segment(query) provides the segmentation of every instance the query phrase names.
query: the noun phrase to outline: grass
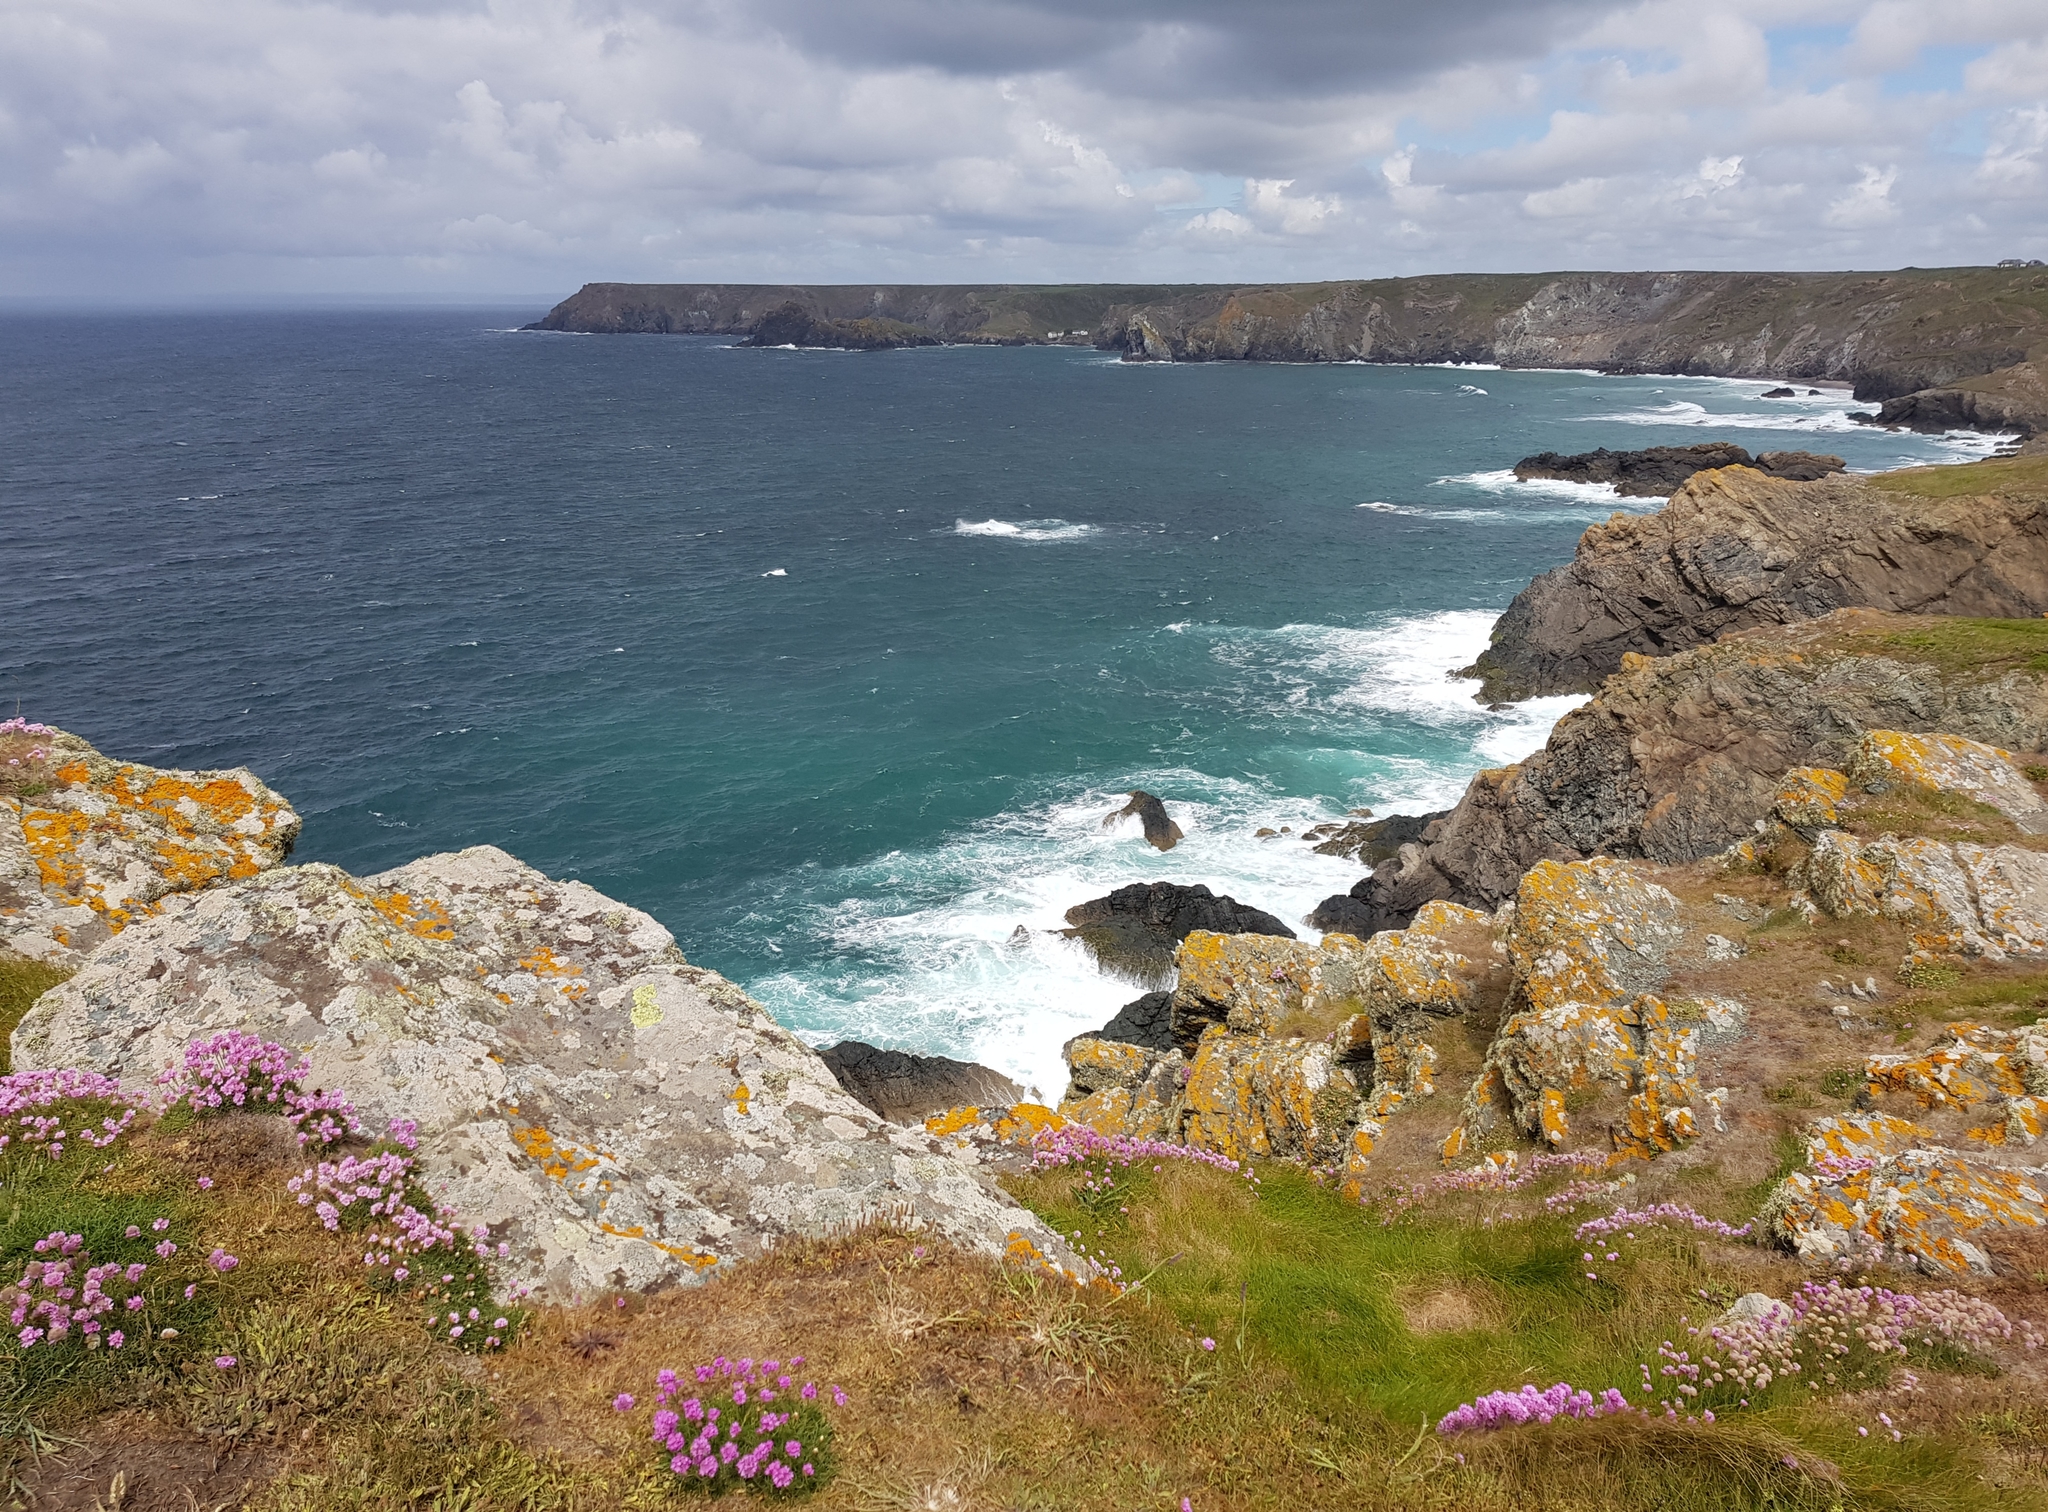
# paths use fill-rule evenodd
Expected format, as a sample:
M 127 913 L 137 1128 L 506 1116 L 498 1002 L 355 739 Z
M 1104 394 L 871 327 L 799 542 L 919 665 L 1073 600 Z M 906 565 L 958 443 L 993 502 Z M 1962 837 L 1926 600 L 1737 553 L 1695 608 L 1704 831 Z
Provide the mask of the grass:
M 798 1244 L 699 1288 L 537 1310 L 527 1334 L 501 1357 L 460 1354 L 429 1337 L 411 1303 L 369 1287 L 348 1249 L 287 1198 L 282 1183 L 304 1160 L 271 1117 L 166 1118 L 106 1151 L 4 1172 L 0 1266 L 19 1267 L 33 1238 L 62 1226 L 113 1252 L 126 1223 L 168 1215 L 185 1261 L 219 1243 L 243 1259 L 193 1304 L 167 1299 L 179 1337 L 123 1356 L 23 1356 L 0 1345 L 0 1449 L 23 1497 L 87 1508 L 120 1476 L 138 1504 L 244 1505 L 270 1512 L 341 1508 L 659 1509 L 683 1505 L 644 1440 L 654 1371 L 743 1353 L 811 1356 L 804 1374 L 845 1385 L 853 1402 L 835 1421 L 836 1477 L 807 1502 L 816 1509 L 1100 1512 L 1351 1507 L 1555 1511 L 1998 1506 L 1993 1482 L 2020 1498 L 2048 1496 L 2048 1467 L 2029 1459 L 2033 1400 L 2005 1382 L 1969 1377 L 1962 1407 L 1927 1415 L 1904 1447 L 1859 1440 L 1840 1407 L 1778 1404 L 1711 1427 L 1630 1420 L 1440 1441 L 1427 1426 L 1459 1400 L 1526 1381 L 1627 1385 L 1680 1318 L 1791 1276 L 1787 1261 L 1651 1232 L 1591 1283 L 1568 1219 L 1522 1197 L 1458 1198 L 1387 1224 L 1292 1168 L 1271 1167 L 1256 1193 L 1242 1178 L 1176 1160 L 1127 1172 L 1116 1201 L 1084 1200 L 1071 1170 L 1015 1179 L 1016 1189 L 1053 1222 L 1106 1248 L 1140 1285 L 1120 1296 L 1006 1269 L 885 1226 Z M 634 1414 L 610 1408 L 622 1390 L 643 1398 Z
M 1891 493 L 1905 493 L 1932 498 L 1948 498 L 1986 494 L 2048 490 L 2048 456 L 2032 456 L 1990 459 L 1969 464 L 1915 468 L 1880 474 L 1863 480 L 1867 485 Z
M 70 977 L 72 971 L 23 957 L 0 947 L 0 1075 L 11 1070 L 10 1046 L 11 1034 L 21 1019 L 41 994 Z
M 1890 652 L 1907 654 L 1909 659 L 1935 664 L 1947 672 L 1981 674 L 2003 670 L 2048 671 L 2048 618 L 2032 620 L 1958 618 L 1924 625 L 1913 630 L 1881 634 L 1879 643 Z

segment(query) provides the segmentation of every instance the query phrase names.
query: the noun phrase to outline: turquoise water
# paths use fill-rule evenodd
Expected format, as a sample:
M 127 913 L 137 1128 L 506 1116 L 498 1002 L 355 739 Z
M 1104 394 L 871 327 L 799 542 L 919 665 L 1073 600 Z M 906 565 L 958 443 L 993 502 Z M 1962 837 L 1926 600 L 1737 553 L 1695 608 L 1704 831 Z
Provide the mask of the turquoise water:
M 1077 349 L 933 349 L 881 354 L 734 350 L 721 339 L 516 333 L 533 310 L 0 319 L 0 698 L 123 755 L 167 765 L 252 765 L 306 814 L 300 855 L 370 873 L 429 851 L 487 842 L 651 911 L 697 960 L 739 980 L 800 1031 L 983 1059 L 1057 1094 L 1059 1044 L 1133 995 L 1047 931 L 1071 904 L 1130 880 L 1201 881 L 1293 920 L 1360 873 L 1259 827 L 1301 829 L 1357 806 L 1414 812 L 1450 803 L 1474 769 L 1526 755 L 1570 699 L 1489 715 L 1446 672 L 1476 655 L 1499 608 L 1617 505 L 1602 489 L 1514 483 L 1505 469 L 1527 452 L 1714 440 L 1836 451 L 1861 469 L 1982 454 L 1984 440 L 1876 434 L 1847 422 L 1845 395 L 1762 402 L 1758 382 L 1365 366 L 1129 366 Z M 1098 821 L 1136 785 L 1162 795 L 1189 838 L 1167 856 Z

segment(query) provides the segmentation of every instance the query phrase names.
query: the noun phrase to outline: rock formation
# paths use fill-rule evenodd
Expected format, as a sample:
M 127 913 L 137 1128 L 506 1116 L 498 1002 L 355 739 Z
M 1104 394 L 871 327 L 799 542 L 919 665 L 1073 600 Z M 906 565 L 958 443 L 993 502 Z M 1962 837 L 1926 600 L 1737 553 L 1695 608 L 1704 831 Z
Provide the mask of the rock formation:
M 822 1061 L 846 1092 L 880 1118 L 898 1124 L 920 1122 L 930 1114 L 965 1105 L 1009 1106 L 1024 1100 L 1025 1090 L 1001 1074 L 981 1064 L 883 1049 L 857 1041 L 843 1041 L 819 1053 Z
M 490 847 L 475 847 L 360 880 L 326 864 L 283 868 L 190 895 L 173 895 L 97 949 L 76 976 L 39 999 L 12 1037 L 16 1070 L 76 1065 L 145 1084 L 196 1038 L 225 1028 L 251 1032 L 309 1056 L 314 1084 L 347 1092 L 373 1131 L 395 1116 L 417 1121 L 423 1167 L 434 1196 L 511 1244 L 506 1276 L 560 1295 L 692 1281 L 791 1235 L 821 1232 L 891 1213 L 970 1249 L 999 1256 L 1015 1242 L 1080 1273 L 1087 1269 L 1042 1224 L 982 1179 L 970 1159 L 921 1130 L 890 1126 L 846 1093 L 817 1055 L 721 976 L 688 964 L 659 923 L 576 882 L 557 882 Z
M 1718 442 L 1685 447 L 1660 447 L 1618 452 L 1603 448 L 1580 454 L 1540 453 L 1523 459 L 1513 468 L 1516 477 L 1525 481 L 1539 479 L 1613 485 L 1622 497 L 1667 497 L 1695 473 L 1732 466 L 1747 467 L 1787 481 L 1810 481 L 1846 470 L 1842 458 L 1806 452 L 1771 452 L 1755 458 L 1746 449 L 1730 443 Z
M 2048 433 L 2048 379 L 2038 362 L 2028 361 L 1951 383 L 1888 398 L 1869 423 L 1938 432 L 1967 429 L 2010 432 L 2026 439 Z
M 866 318 L 843 320 L 820 315 L 801 301 L 790 300 L 768 311 L 759 318 L 739 345 L 753 347 L 788 346 L 853 350 L 881 350 L 942 344 L 940 337 L 899 321 Z
M 1867 730 L 1942 731 L 2020 751 L 2048 746 L 2048 668 L 2036 663 L 2048 646 L 2048 630 L 1966 631 L 1954 621 L 1846 609 L 1803 624 L 1745 631 L 1662 660 L 1630 655 L 1591 702 L 1561 719 L 1542 750 L 1518 765 L 1479 773 L 1450 814 L 1352 888 L 1348 901 L 1327 900 L 1311 918 L 1332 929 L 1348 915 L 1357 930 L 1396 927 L 1424 902 L 1440 898 L 1489 909 L 1512 897 L 1524 872 L 1539 862 L 1603 855 L 1680 862 L 1711 855 L 1740 839 L 1771 812 L 1783 773 L 1802 766 L 1840 767 Z M 1974 650 L 1963 635 L 1983 636 Z
M 287 801 L 244 768 L 219 771 L 181 771 L 113 761 L 76 736 L 54 731 L 38 737 L 35 749 L 45 752 L 0 797 L 0 945 L 49 964 L 74 965 L 100 943 L 159 911 L 168 899 L 221 882 L 252 877 L 287 858 L 302 823 Z
M 2036 464 L 1993 463 L 1966 469 L 1918 469 L 1874 480 L 1778 481 L 1740 466 L 1700 472 L 1680 486 L 1664 509 L 1647 516 L 1619 515 L 1584 532 L 1572 562 L 1540 576 L 1518 594 L 1494 629 L 1490 646 L 1467 673 L 1481 678 L 1480 702 L 1592 690 L 1632 652 L 1660 657 L 1710 642 L 1729 631 L 1809 619 L 1848 606 L 1900 612 L 2026 618 L 2048 611 L 2048 479 Z
M 1274 916 L 1226 896 L 1216 897 L 1207 886 L 1157 882 L 1131 884 L 1066 910 L 1067 932 L 1081 941 L 1108 971 L 1136 980 L 1163 985 L 1171 980 L 1175 947 L 1193 931 L 1203 930 L 1221 934 L 1252 933 L 1294 938 L 1294 932 Z
M 1142 790 L 1131 790 L 1128 794 L 1129 802 L 1103 818 L 1102 827 L 1109 830 L 1126 817 L 1136 817 L 1140 820 L 1145 840 L 1162 852 L 1171 850 L 1184 836 L 1180 828 L 1168 815 L 1160 799 Z

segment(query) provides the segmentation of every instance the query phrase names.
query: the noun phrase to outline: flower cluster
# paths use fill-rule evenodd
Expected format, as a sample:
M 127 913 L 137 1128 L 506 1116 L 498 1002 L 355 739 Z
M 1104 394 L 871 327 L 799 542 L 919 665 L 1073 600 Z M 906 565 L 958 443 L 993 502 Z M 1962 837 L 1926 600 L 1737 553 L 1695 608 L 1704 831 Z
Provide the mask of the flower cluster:
M 1879 1384 L 1913 1348 L 1943 1345 L 1978 1353 L 2016 1337 L 2028 1349 L 2039 1348 L 2043 1336 L 2024 1320 L 2016 1324 L 1989 1302 L 1948 1289 L 1916 1296 L 1870 1285 L 1850 1286 L 1832 1278 L 1804 1284 L 1787 1302 L 1755 1316 L 1687 1330 L 1692 1348 L 1664 1340 L 1658 1351 L 1666 1392 L 1659 1402 L 1668 1416 L 1689 1415 L 1697 1408 L 1711 1422 L 1710 1402 L 1746 1406 L 1777 1382 L 1801 1381 L 1811 1392 Z M 1658 1389 L 1647 1363 L 1641 1369 L 1641 1388 L 1647 1395 Z
M 127 1339 L 123 1331 L 102 1321 L 110 1315 L 138 1312 L 145 1306 L 145 1297 L 136 1289 L 149 1267 L 142 1262 L 93 1265 L 82 1236 L 59 1230 L 34 1243 L 35 1254 L 48 1257 L 29 1261 L 19 1281 L 0 1294 L 0 1306 L 6 1306 L 21 1348 L 59 1344 L 75 1332 L 86 1348 L 122 1349 Z
M 1550 1422 L 1560 1417 L 1581 1419 L 1623 1414 L 1633 1411 L 1620 1391 L 1609 1387 L 1597 1395 L 1561 1381 L 1542 1391 L 1529 1383 L 1516 1392 L 1494 1391 L 1460 1406 L 1444 1416 L 1435 1429 L 1442 1436 L 1489 1431 L 1512 1425 Z
M 480 1260 L 509 1255 L 509 1244 L 490 1247 L 488 1229 L 480 1224 L 465 1234 L 450 1224 L 456 1210 L 442 1204 L 429 1213 L 415 1203 L 416 1127 L 409 1119 L 391 1121 L 390 1145 L 361 1156 L 348 1154 L 335 1161 L 322 1161 L 286 1182 L 301 1206 L 310 1206 L 328 1231 L 364 1234 L 364 1265 L 381 1267 L 394 1283 L 407 1281 L 418 1258 L 438 1250 L 452 1254 L 465 1247 Z M 462 1339 L 469 1330 L 461 1313 L 450 1314 L 450 1338 Z
M 657 1375 L 657 1407 L 652 1420 L 652 1440 L 668 1456 L 670 1471 L 697 1486 L 716 1491 L 744 1481 L 778 1493 L 816 1483 L 820 1432 L 825 1426 L 818 1384 L 795 1380 L 804 1358 L 731 1360 L 721 1357 L 693 1371 L 700 1394 L 683 1398 L 684 1384 L 675 1370 L 663 1369 Z M 839 1387 L 821 1388 L 835 1406 L 844 1408 L 848 1399 Z M 635 1401 L 628 1393 L 614 1400 L 615 1410 L 630 1411 Z
M 243 1031 L 228 1030 L 187 1045 L 182 1064 L 168 1069 L 157 1078 L 166 1106 L 187 1106 L 200 1113 L 240 1108 L 266 1108 L 282 1111 L 298 1132 L 299 1145 L 328 1144 L 346 1135 L 362 1134 L 352 1102 L 340 1091 L 303 1091 L 301 1084 L 311 1065 L 303 1056 L 296 1059 L 282 1046 Z
M 0 738 L 11 736 L 31 737 L 49 735 L 57 733 L 53 727 L 44 724 L 27 721 L 18 715 L 0 722 Z M 10 767 L 18 767 L 25 761 L 32 763 L 44 760 L 48 755 L 47 748 L 39 744 L 32 744 L 19 757 L 9 757 L 6 764 Z
M 102 1150 L 113 1143 L 131 1124 L 143 1099 L 125 1090 L 119 1081 L 84 1069 L 66 1068 L 0 1075 L 0 1155 L 38 1151 L 52 1160 L 61 1159 L 71 1144 Z
M 1747 1239 L 1753 1232 L 1753 1224 L 1734 1226 L 1707 1217 L 1688 1205 L 1666 1202 L 1634 1210 L 1619 1206 L 1612 1214 L 1582 1223 L 1574 1233 L 1579 1242 L 1596 1242 L 1600 1254 L 1608 1263 L 1621 1259 L 1619 1250 L 1608 1247 L 1637 1239 L 1636 1229 L 1668 1226 L 1690 1228 L 1697 1233 L 1725 1239 Z M 1582 1254 L 1582 1260 L 1590 1265 L 1596 1262 L 1596 1251 L 1588 1250 Z M 1585 1274 L 1588 1280 L 1599 1280 L 1598 1271 L 1588 1270 Z
M 1049 1170 L 1084 1164 L 1097 1160 L 1123 1167 L 1145 1161 L 1156 1161 L 1169 1158 L 1205 1164 L 1227 1172 L 1244 1175 L 1255 1184 L 1257 1180 L 1250 1165 L 1212 1151 L 1158 1141 L 1102 1133 L 1083 1123 L 1070 1121 L 1057 1128 L 1040 1129 L 1030 1140 L 1034 1169 Z
M 1390 1223 L 1395 1215 L 1437 1197 L 1466 1193 L 1511 1193 L 1562 1171 L 1597 1172 L 1606 1169 L 1607 1157 L 1594 1149 L 1563 1152 L 1540 1152 L 1521 1159 L 1507 1159 L 1466 1169 L 1440 1173 L 1393 1194 L 1384 1219 Z M 1600 1190 L 1613 1190 L 1633 1179 L 1624 1177 L 1618 1184 L 1600 1184 Z

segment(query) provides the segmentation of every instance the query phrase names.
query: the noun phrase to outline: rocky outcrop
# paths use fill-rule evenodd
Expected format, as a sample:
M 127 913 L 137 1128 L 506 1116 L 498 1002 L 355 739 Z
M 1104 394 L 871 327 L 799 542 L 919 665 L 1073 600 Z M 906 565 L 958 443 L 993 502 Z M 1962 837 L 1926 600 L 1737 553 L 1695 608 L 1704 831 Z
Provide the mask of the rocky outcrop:
M 1965 429 L 2008 432 L 2026 439 L 2048 434 L 2048 379 L 2039 362 L 2029 361 L 1939 387 L 1927 388 L 1888 399 L 1868 423 L 1921 431 L 1942 432 Z
M 2048 1167 L 2039 1144 L 2048 1129 L 2048 1025 L 2005 1031 L 1967 1022 L 1947 1025 L 1946 1039 L 1921 1052 L 1869 1056 L 1867 1096 L 1899 1105 L 1912 1116 L 1883 1111 L 1821 1119 L 1807 1132 L 1807 1169 L 1789 1175 L 1765 1205 L 1763 1217 L 1772 1236 L 1805 1259 L 1821 1261 L 1890 1261 L 1944 1276 L 1993 1273 L 1991 1246 L 2006 1235 L 2048 1230 Z M 1948 1136 L 1920 1121 L 1933 1115 L 1957 1129 Z
M 1515 598 L 1494 628 L 1490 645 L 1466 675 L 1482 678 L 1480 702 L 1592 690 L 1631 653 L 1662 656 L 1710 643 L 1729 631 L 1809 620 L 1843 607 L 1968 616 L 2033 618 L 2048 610 L 2048 485 L 1991 463 L 1970 473 L 1958 468 L 1889 475 L 1881 485 L 1845 479 L 1792 484 L 1740 466 L 1698 473 L 1680 486 L 1664 509 L 1647 516 L 1619 515 L 1584 532 L 1572 562 L 1539 576 Z M 1913 491 L 1917 482 L 1943 491 L 1939 496 Z M 1975 477 L 1982 488 L 1955 491 Z
M 563 1295 L 691 1281 L 794 1235 L 822 1233 L 885 1213 L 921 1225 L 973 1251 L 1001 1255 L 1015 1244 L 1085 1274 L 1058 1237 L 983 1180 L 966 1156 L 922 1130 L 890 1126 L 844 1091 L 818 1056 L 729 982 L 686 961 L 659 923 L 576 882 L 556 882 L 491 847 L 474 847 L 360 880 L 326 864 L 284 868 L 194 894 L 172 896 L 98 948 L 77 975 L 40 998 L 12 1037 L 16 1070 L 76 1065 L 145 1084 L 198 1036 L 244 1029 L 307 1055 L 314 1085 L 346 1091 L 373 1130 L 395 1116 L 417 1120 L 424 1175 L 434 1196 L 511 1244 L 506 1276 Z
M 762 314 L 739 345 L 750 347 L 788 346 L 850 350 L 881 350 L 941 344 L 941 337 L 901 322 L 868 318 L 845 320 L 823 316 L 800 301 L 788 301 Z
M 1096 1036 L 1104 1040 L 1135 1045 L 1143 1048 L 1164 1052 L 1176 1048 L 1172 1030 L 1172 992 L 1159 991 L 1145 994 L 1122 1007 Z
M 1879 916 L 1906 920 L 1918 926 L 1908 964 L 1953 956 L 1982 957 L 1993 961 L 2048 956 L 2048 854 L 2012 845 L 1988 846 L 1889 836 L 1863 842 L 1843 832 L 1822 833 L 1797 875 L 1821 910 L 1834 917 Z
M 1322 825 L 1307 831 L 1303 837 L 1316 853 L 1344 857 L 1372 867 L 1396 855 L 1401 845 L 1422 840 L 1429 825 L 1449 812 L 1445 810 L 1421 815 L 1391 815 L 1383 818 Z M 1317 929 L 1330 927 L 1316 923 Z
M 842 1041 L 819 1053 L 822 1061 L 840 1085 L 853 1098 L 881 1118 L 892 1123 L 920 1123 L 930 1114 L 961 1106 L 1007 1107 L 1024 1100 L 1025 1090 L 1003 1075 L 981 1064 L 883 1049 L 859 1041 Z
M 1525 481 L 1539 479 L 1611 485 L 1621 497 L 1667 497 L 1696 473 L 1732 466 L 1746 467 L 1786 481 L 1810 481 L 1845 471 L 1846 465 L 1841 457 L 1804 452 L 1773 452 L 1757 457 L 1736 444 L 1722 442 L 1683 447 L 1660 447 L 1618 452 L 1603 448 L 1580 454 L 1540 453 L 1523 459 L 1514 466 L 1515 477 Z
M 36 737 L 31 749 L 39 752 L 0 795 L 0 944 L 22 955 L 59 965 L 75 964 L 97 945 L 158 912 L 169 899 L 218 884 L 248 878 L 282 863 L 300 832 L 301 820 L 286 800 L 244 768 L 210 771 L 162 769 L 108 759 L 77 736 L 54 730 Z
M 1501 1026 L 1444 1149 L 1447 1159 L 1473 1153 L 1513 1132 L 1561 1147 L 1572 1137 L 1575 1101 L 1597 1110 L 1604 1090 L 1619 1107 L 1592 1125 L 1617 1150 L 1642 1157 L 1678 1147 L 1698 1134 L 1704 1094 L 1696 1079 L 1698 1030 L 1673 1021 L 1666 1004 L 1649 994 L 1665 977 L 1665 963 L 1682 936 L 1677 898 L 1623 862 L 1595 860 L 1562 865 L 1542 862 L 1521 882 L 1505 941 L 1516 975 L 1510 1015 Z
M 1221 934 L 1260 934 L 1292 939 L 1295 933 L 1275 916 L 1225 896 L 1215 896 L 1207 886 L 1158 882 L 1131 884 L 1068 909 L 1065 915 L 1071 936 L 1079 939 L 1107 970 L 1139 980 L 1169 982 L 1172 978 L 1174 954 L 1180 942 L 1197 930 Z
M 1210 1026 L 1221 1025 L 1244 1035 L 1264 1036 L 1302 1009 L 1305 996 L 1313 989 L 1316 948 L 1295 939 L 1253 934 L 1231 935 L 1196 930 L 1183 941 L 1176 957 L 1178 979 L 1170 1004 L 1172 1032 L 1176 1045 L 1189 1055 Z
M 1131 790 L 1127 795 L 1130 802 L 1105 816 L 1102 822 L 1103 829 L 1114 829 L 1123 818 L 1134 817 L 1139 818 L 1144 838 L 1160 852 L 1170 851 L 1184 836 L 1179 826 L 1169 816 L 1161 800 L 1142 790 Z
M 1962 622 L 1847 610 L 1801 625 L 1743 632 L 1666 659 L 1631 656 L 1591 702 L 1560 720 L 1542 751 L 1516 766 L 1479 773 L 1450 815 L 1352 889 L 1349 905 L 1377 920 L 1403 922 L 1423 903 L 1438 897 L 1489 910 L 1513 895 L 1524 873 L 1539 862 L 1601 855 L 1681 863 L 1710 855 L 1745 837 L 1770 814 L 1787 769 L 1808 766 L 1838 769 L 1867 730 L 1944 731 L 2014 750 L 2048 746 L 2048 675 L 2033 665 L 2032 639 Z
M 2048 802 L 2015 764 L 2009 751 L 1946 733 L 1914 734 L 1880 729 L 1866 734 L 1850 755 L 1846 779 L 1871 792 L 1883 792 L 1888 785 L 1900 784 L 1930 792 L 1953 794 L 1997 810 L 2026 834 L 2048 833 Z

